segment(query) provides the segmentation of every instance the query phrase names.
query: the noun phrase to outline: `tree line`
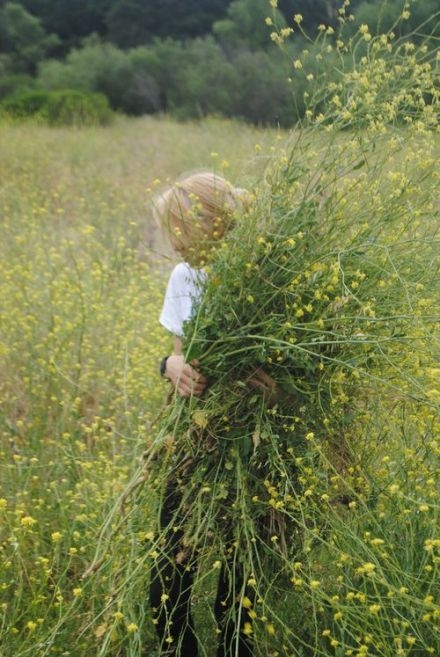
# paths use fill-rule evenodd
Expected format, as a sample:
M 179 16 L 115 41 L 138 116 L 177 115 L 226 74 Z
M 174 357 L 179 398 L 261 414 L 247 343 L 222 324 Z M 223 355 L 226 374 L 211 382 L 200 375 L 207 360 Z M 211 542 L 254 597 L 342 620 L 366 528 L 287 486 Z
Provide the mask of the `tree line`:
M 0 98 L 35 89 L 50 91 L 69 88 L 84 92 L 98 92 L 105 95 L 113 109 L 134 115 L 159 112 L 170 112 L 182 118 L 200 117 L 209 114 L 237 117 L 254 122 L 290 125 L 303 114 L 302 87 L 289 82 L 291 61 L 306 45 L 305 33 L 313 38 L 322 25 L 338 28 L 342 0 L 279 0 L 277 8 L 268 0 L 106 0 L 0 0 Z M 354 11 L 351 31 L 356 32 L 360 24 L 368 24 L 373 34 L 390 29 L 402 13 L 404 2 L 380 0 L 352 0 L 350 7 L 346 1 L 343 12 Z M 412 32 L 416 26 L 425 24 L 420 33 L 420 39 L 430 32 L 439 37 L 438 21 L 431 19 L 437 9 L 437 0 L 408 3 L 409 15 L 402 29 Z M 273 41 L 273 30 L 288 29 L 300 15 L 301 26 L 288 41 L 288 58 Z

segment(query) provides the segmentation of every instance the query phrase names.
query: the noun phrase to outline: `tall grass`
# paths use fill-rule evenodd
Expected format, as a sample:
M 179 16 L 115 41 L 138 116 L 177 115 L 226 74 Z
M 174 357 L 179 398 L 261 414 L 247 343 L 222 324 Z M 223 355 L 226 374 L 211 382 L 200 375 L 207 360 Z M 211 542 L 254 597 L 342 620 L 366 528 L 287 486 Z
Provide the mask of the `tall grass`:
M 0 206 L 2 228 L 0 278 L 2 305 L 0 353 L 1 358 L 0 569 L 0 653 L 6 657 L 30 654 L 117 654 L 102 634 L 110 622 L 133 641 L 139 632 L 132 629 L 139 616 L 133 610 L 146 596 L 142 590 L 130 610 L 103 620 L 107 606 L 113 611 L 113 566 L 98 582 L 81 579 L 95 555 L 102 523 L 137 466 L 140 455 L 155 434 L 155 420 L 166 393 L 157 373 L 159 359 L 170 350 L 170 339 L 157 323 L 171 257 L 151 220 L 150 196 L 158 181 L 201 166 L 227 170 L 246 185 L 264 165 L 260 152 L 277 143 L 278 135 L 219 121 L 181 125 L 170 121 L 141 119 L 119 122 L 107 129 L 55 130 L 29 125 L 0 125 L 2 148 Z M 120 554 L 126 556 L 134 539 L 130 533 Z M 124 567 L 125 556 L 116 570 Z

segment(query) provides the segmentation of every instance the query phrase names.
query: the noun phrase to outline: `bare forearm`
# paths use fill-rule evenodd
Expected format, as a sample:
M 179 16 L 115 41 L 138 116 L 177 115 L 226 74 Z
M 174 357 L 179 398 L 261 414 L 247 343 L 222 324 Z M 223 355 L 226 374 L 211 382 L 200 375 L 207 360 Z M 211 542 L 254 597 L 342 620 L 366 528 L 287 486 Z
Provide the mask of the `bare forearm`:
M 200 396 L 206 388 L 207 380 L 195 367 L 196 363 L 186 363 L 183 354 L 172 354 L 167 359 L 165 369 L 164 376 L 170 380 L 180 396 L 185 397 L 189 397 L 193 395 Z

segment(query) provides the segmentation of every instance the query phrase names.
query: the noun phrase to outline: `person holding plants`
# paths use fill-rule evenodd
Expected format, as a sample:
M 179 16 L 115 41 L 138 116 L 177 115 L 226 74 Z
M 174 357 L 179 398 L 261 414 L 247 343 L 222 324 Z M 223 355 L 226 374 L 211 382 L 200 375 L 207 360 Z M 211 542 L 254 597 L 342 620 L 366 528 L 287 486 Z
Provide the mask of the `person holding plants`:
M 249 196 L 245 190 L 233 186 L 221 176 L 210 172 L 203 172 L 190 175 L 178 181 L 156 199 L 154 211 L 157 220 L 167 236 L 173 248 L 183 259 L 171 272 L 160 318 L 161 324 L 173 334 L 174 344 L 173 353 L 163 359 L 160 365 L 160 373 L 170 381 L 178 397 L 190 404 L 192 398 L 201 396 L 210 384 L 199 370 L 197 361 L 187 362 L 183 353 L 184 323 L 191 318 L 202 294 L 207 275 L 205 267 L 224 236 L 234 225 L 235 214 L 247 203 Z M 183 491 L 197 467 L 203 470 L 203 457 L 197 462 L 179 446 L 179 436 L 173 435 L 174 462 L 178 463 L 167 476 L 160 513 L 161 549 L 153 564 L 150 587 L 150 603 L 163 656 L 197 657 L 198 643 L 191 613 L 191 596 L 198 558 L 198 546 L 185 538 L 185 519 L 191 511 L 182 502 Z M 253 654 L 251 620 L 245 606 L 237 601 L 248 600 L 248 610 L 251 605 L 242 567 L 235 558 L 231 563 L 227 559 L 220 568 L 214 612 L 218 628 L 218 657 L 249 657 Z M 263 387 L 271 392 L 275 392 L 275 383 L 260 371 L 248 380 L 249 387 Z M 224 529 L 225 554 L 232 539 L 227 520 Z M 193 427 L 193 437 L 196 442 L 199 437 Z M 210 446 L 205 444 L 206 454 L 210 452 Z

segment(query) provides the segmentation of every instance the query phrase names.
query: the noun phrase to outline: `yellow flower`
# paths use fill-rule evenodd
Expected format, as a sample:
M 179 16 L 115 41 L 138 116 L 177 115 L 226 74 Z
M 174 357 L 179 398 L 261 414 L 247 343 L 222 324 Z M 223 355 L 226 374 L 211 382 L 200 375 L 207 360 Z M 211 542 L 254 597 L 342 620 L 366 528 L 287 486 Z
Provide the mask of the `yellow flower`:
M 192 417 L 194 424 L 199 427 L 204 428 L 206 428 L 208 424 L 208 419 L 207 415 L 203 410 L 199 409 L 194 411 Z
M 302 578 L 296 577 L 292 577 L 290 581 L 296 587 L 300 587 L 304 584 L 304 580 Z
M 293 29 L 288 27 L 286 28 L 282 28 L 280 32 L 281 37 L 284 39 L 288 37 L 293 31 Z
M 366 562 L 355 571 L 359 574 L 365 574 L 370 575 L 374 573 L 376 568 L 375 564 L 370 562 Z

